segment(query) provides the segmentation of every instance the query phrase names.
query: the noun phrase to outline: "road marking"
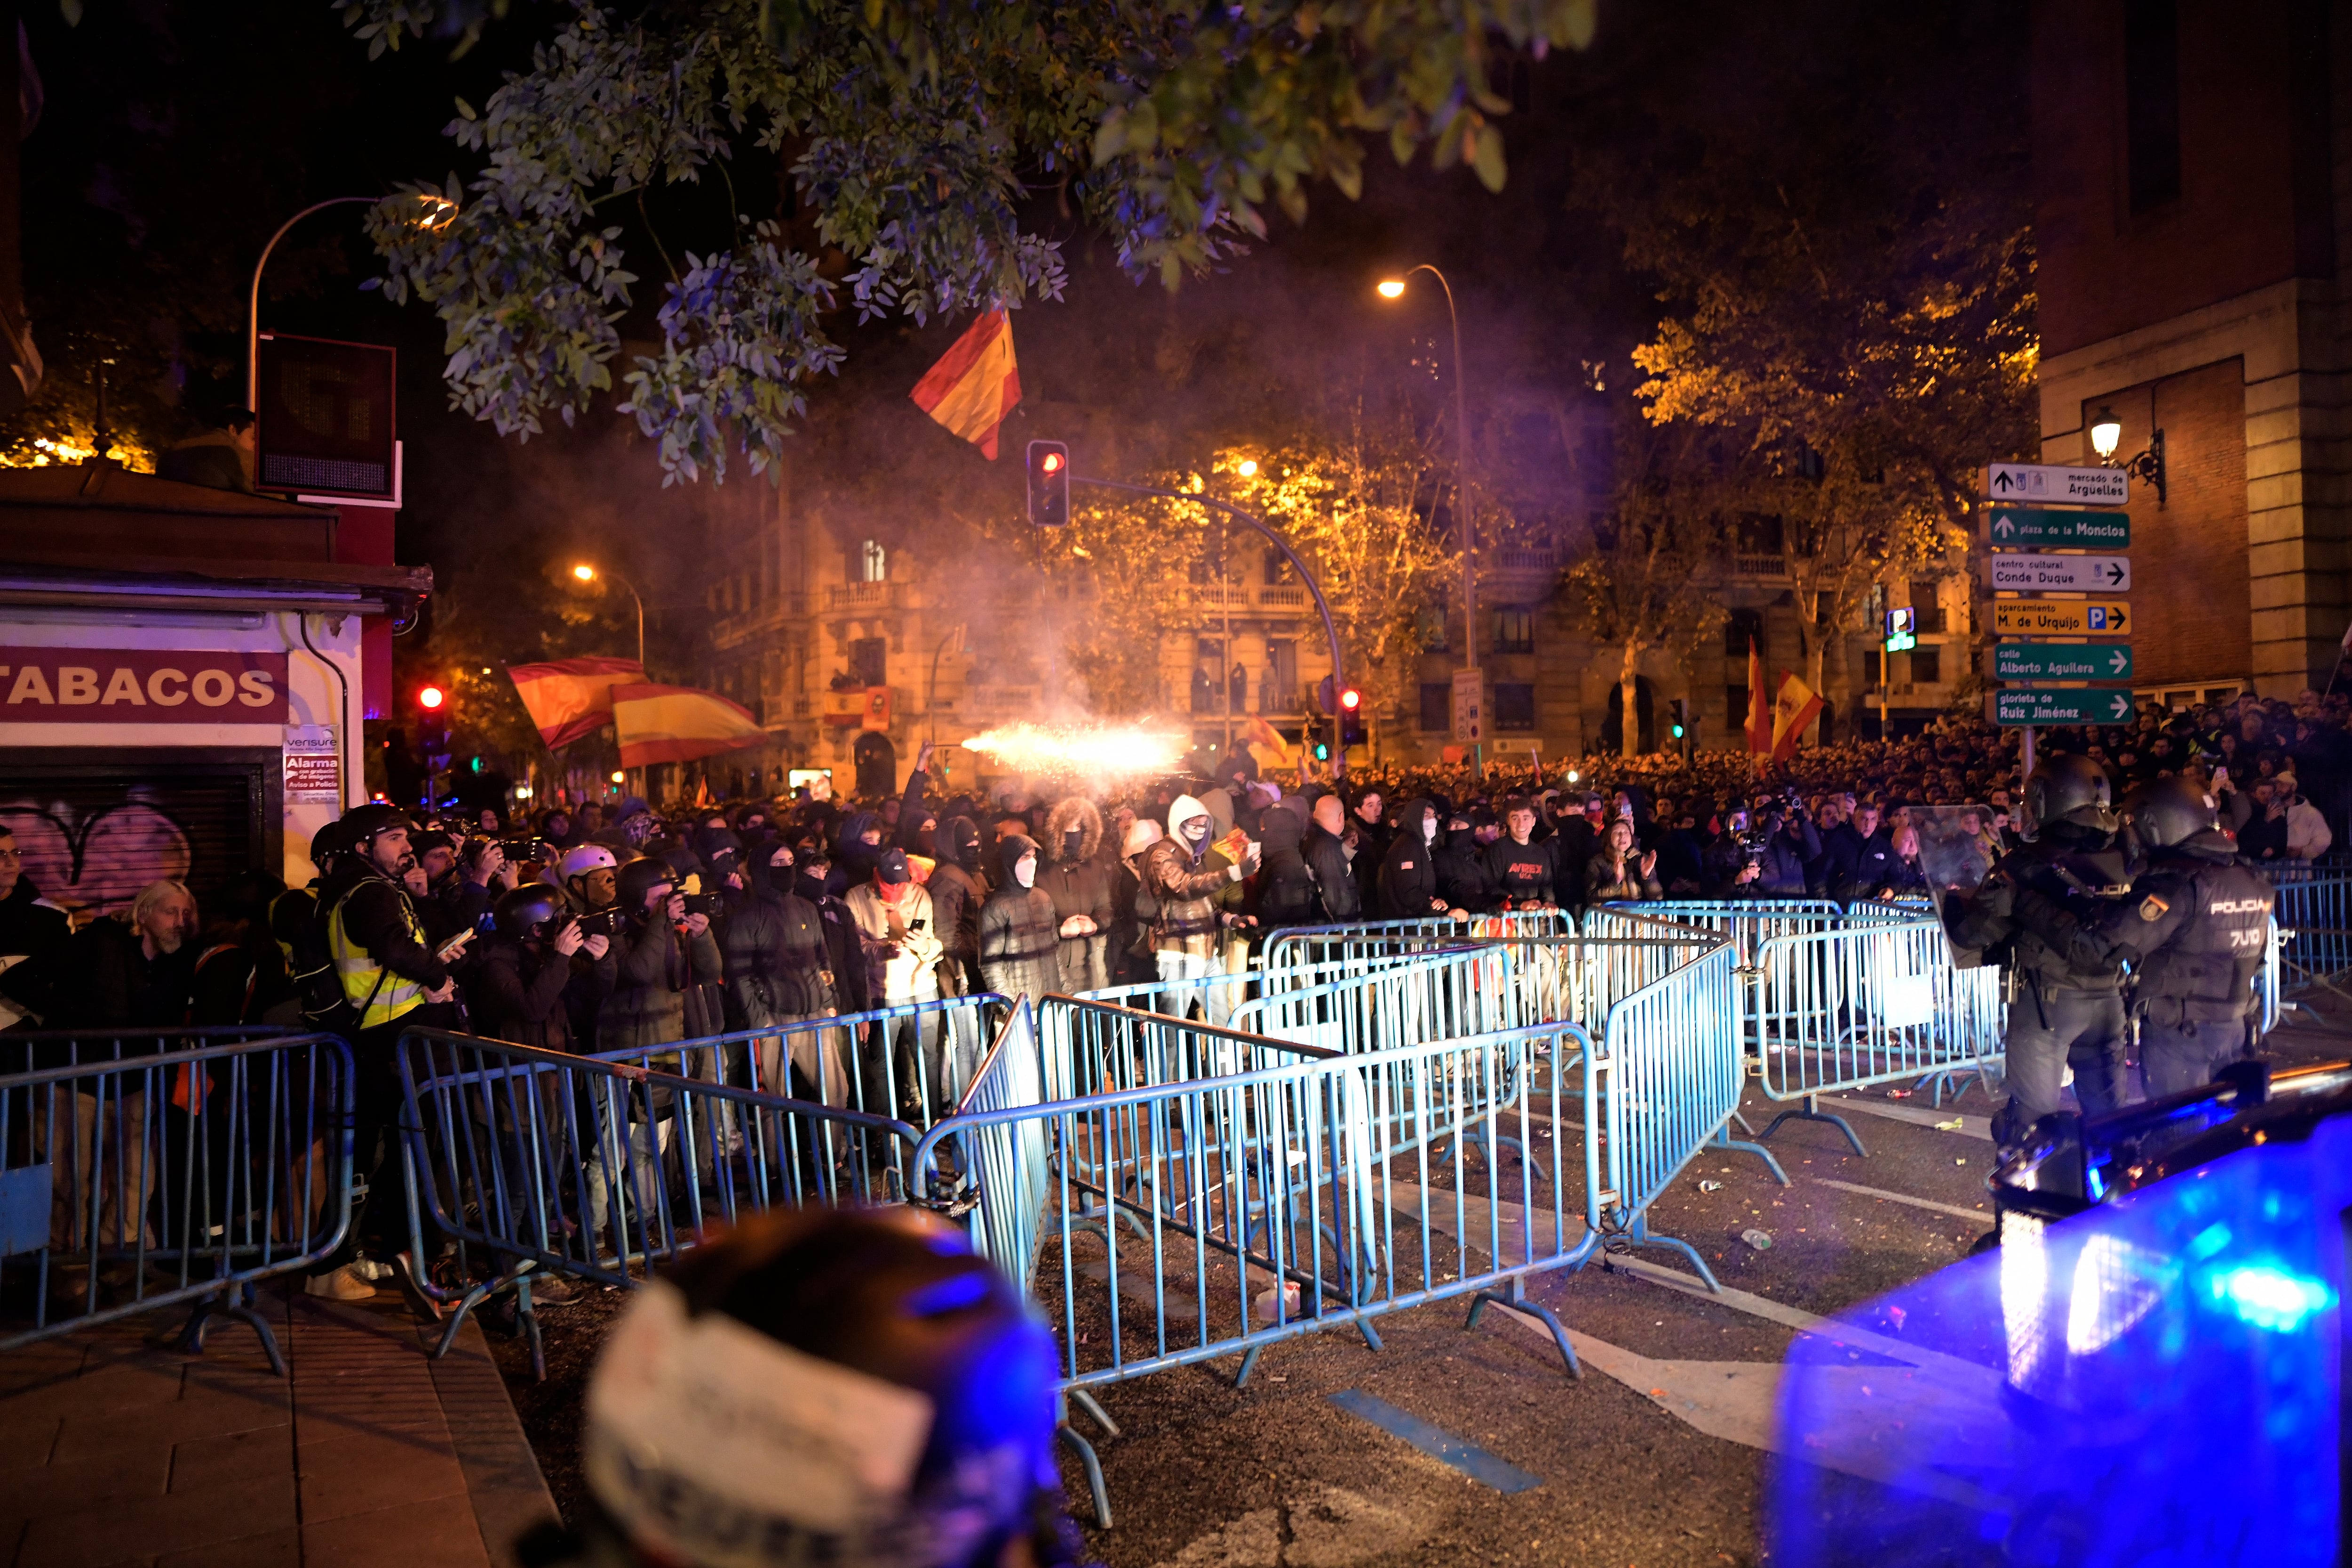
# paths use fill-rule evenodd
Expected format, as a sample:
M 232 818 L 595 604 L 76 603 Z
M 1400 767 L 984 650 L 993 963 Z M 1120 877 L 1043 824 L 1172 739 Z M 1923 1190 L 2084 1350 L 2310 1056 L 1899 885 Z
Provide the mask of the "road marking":
M 1541 1486 L 1541 1479 L 1361 1390 L 1348 1390 L 1330 1394 L 1330 1403 L 1498 1491 L 1514 1494 Z
M 1932 1128 L 1957 1120 L 1963 1124 L 1958 1128 L 1939 1129 L 1990 1142 L 1990 1118 L 1887 1103 L 1879 1100 L 1842 1097 L 1824 1097 L 1822 1105 Z
M 1990 1212 L 1969 1209 L 1907 1194 L 1832 1179 L 1814 1177 L 1812 1181 L 1818 1184 L 1988 1225 L 1994 1217 Z

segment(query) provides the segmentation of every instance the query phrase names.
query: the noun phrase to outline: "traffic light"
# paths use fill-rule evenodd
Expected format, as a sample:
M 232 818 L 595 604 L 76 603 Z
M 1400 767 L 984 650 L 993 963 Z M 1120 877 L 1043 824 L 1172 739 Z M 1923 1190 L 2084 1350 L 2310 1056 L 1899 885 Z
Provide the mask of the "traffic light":
M 1034 526 L 1059 527 L 1068 524 L 1070 468 L 1067 445 L 1057 441 L 1032 440 L 1026 449 L 1028 518 Z
M 427 683 L 420 687 L 415 693 L 417 714 L 415 726 L 415 752 L 429 773 L 441 771 L 448 766 L 450 748 L 450 731 L 447 691 L 436 684 Z
M 1313 752 L 1315 761 L 1325 762 L 1329 759 L 1329 747 L 1328 742 L 1318 741 L 1314 743 Z
M 1686 763 L 1691 760 L 1695 743 L 1694 726 L 1691 717 L 1689 700 L 1684 698 L 1672 699 L 1671 733 L 1681 759 Z
M 1350 746 L 1362 743 L 1366 738 L 1361 708 L 1362 700 L 1361 692 L 1350 686 L 1339 691 L 1339 704 L 1343 743 Z

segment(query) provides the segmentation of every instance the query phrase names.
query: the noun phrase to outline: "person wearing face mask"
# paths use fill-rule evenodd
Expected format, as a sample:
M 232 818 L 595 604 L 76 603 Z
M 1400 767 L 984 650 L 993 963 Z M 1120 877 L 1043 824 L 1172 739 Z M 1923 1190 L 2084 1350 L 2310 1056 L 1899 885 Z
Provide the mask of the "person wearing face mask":
M 981 844 L 976 824 L 968 816 L 953 816 L 940 823 L 937 835 L 939 855 L 925 886 L 931 898 L 943 952 L 939 976 L 942 994 L 967 994 L 977 980 L 979 912 L 986 896 Z
M 1396 816 L 1396 831 L 1380 867 L 1377 882 L 1380 918 L 1393 920 L 1424 919 L 1447 913 L 1450 906 L 1439 893 L 1435 860 L 1440 826 L 1435 805 L 1426 798 L 1408 800 Z
M 1212 820 L 1207 806 L 1191 795 L 1181 795 L 1169 807 L 1169 836 L 1151 847 L 1145 858 L 1145 889 L 1160 905 L 1150 934 L 1160 976 L 1169 983 L 1225 973 L 1223 944 L 1226 931 L 1247 921 L 1238 912 L 1244 879 L 1258 867 L 1258 850 L 1254 844 L 1238 865 L 1211 845 Z M 1231 1013 L 1230 986 L 1212 985 L 1202 988 L 1204 1008 L 1210 1025 L 1222 1026 Z
M 1344 807 L 1339 796 L 1328 793 L 1317 798 L 1311 809 L 1311 826 L 1304 844 L 1303 856 L 1316 883 L 1322 908 L 1322 921 L 1333 923 L 1348 923 L 1361 918 L 1361 903 L 1343 836 L 1347 827 Z
M 1096 858 L 1104 828 L 1101 814 L 1092 802 L 1073 795 L 1057 802 L 1048 813 L 1045 843 L 1053 850 L 1052 863 L 1038 873 L 1038 886 L 1053 900 L 1060 940 L 1057 990 L 1071 995 L 1108 986 L 1106 952 L 1112 914 L 1110 879 Z
M 904 851 L 893 847 L 878 856 L 871 879 L 852 889 L 845 900 L 865 943 L 868 973 L 882 979 L 881 1007 L 898 1007 L 938 999 L 937 968 L 943 948 L 934 925 L 935 914 L 928 891 L 914 880 Z M 950 1109 L 968 1079 L 968 1064 L 950 1064 L 940 1052 L 940 1018 L 937 1010 L 877 1025 L 870 1041 L 866 1068 L 867 1110 L 884 1110 L 877 1100 L 886 1066 L 895 1068 L 899 1102 L 889 1113 L 922 1116 Z
M 824 939 L 837 1005 L 841 1014 L 856 1014 L 874 1007 L 874 988 L 866 961 L 864 943 L 855 918 L 842 900 L 826 890 L 831 868 L 821 833 L 803 839 L 794 846 L 795 866 L 791 884 L 793 892 L 817 910 Z
M 1261 927 L 1268 931 L 1318 923 L 1323 915 L 1315 880 L 1302 852 L 1305 826 L 1299 815 L 1287 804 L 1266 805 L 1260 817 L 1264 869 L 1255 883 L 1255 914 Z
M 729 1029 L 763 1029 L 835 1016 L 838 1009 L 823 921 L 817 909 L 793 890 L 794 858 L 790 846 L 772 842 L 750 868 L 750 885 L 722 927 Z M 851 1082 L 842 1030 L 795 1030 L 758 1042 L 758 1086 L 765 1091 L 845 1105 Z M 784 1067 L 788 1042 L 791 1072 Z
M 1033 1006 L 1060 986 L 1060 924 L 1052 898 L 1035 885 L 1040 855 L 1037 842 L 1020 833 L 1008 833 L 1000 837 L 998 847 L 1001 881 L 981 910 L 978 925 L 980 965 L 985 987 L 1008 997 L 1026 996 Z
M 1486 861 L 1486 849 L 1499 835 L 1499 826 L 1491 811 L 1480 806 L 1452 814 L 1447 833 L 1433 855 L 1438 879 L 1438 894 L 1449 906 L 1475 916 L 1494 911 L 1500 904 L 1502 893 Z

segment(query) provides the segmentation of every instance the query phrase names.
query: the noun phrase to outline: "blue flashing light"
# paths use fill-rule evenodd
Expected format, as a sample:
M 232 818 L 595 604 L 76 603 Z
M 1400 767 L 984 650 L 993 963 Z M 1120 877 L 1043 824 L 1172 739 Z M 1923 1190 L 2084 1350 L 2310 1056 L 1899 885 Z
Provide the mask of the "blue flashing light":
M 2246 1265 L 2212 1272 L 2206 1280 L 2210 1295 L 2250 1326 L 2288 1334 L 2296 1331 L 2307 1318 L 2328 1310 L 2334 1303 L 2334 1293 L 2325 1282 L 2271 1266 Z

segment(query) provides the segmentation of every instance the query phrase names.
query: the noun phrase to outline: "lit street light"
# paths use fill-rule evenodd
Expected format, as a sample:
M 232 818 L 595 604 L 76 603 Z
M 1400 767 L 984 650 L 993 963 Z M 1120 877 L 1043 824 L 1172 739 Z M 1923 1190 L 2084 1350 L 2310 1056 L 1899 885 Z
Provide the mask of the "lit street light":
M 381 196 L 352 196 L 328 199 L 305 207 L 282 223 L 265 246 L 254 269 L 250 284 L 248 313 L 247 406 L 257 416 L 259 406 L 257 359 L 259 296 L 263 272 L 277 245 L 299 220 L 329 207 L 342 205 L 378 205 L 388 198 Z M 425 226 L 438 228 L 457 212 L 457 204 L 444 197 L 425 193 L 415 193 L 429 216 L 417 220 Z
M 1406 294 L 1406 280 L 1415 272 L 1426 271 L 1438 280 L 1447 304 L 1452 331 L 1456 403 L 1457 463 L 1456 510 L 1463 570 L 1462 588 L 1467 668 L 1475 673 L 1479 668 L 1474 548 L 1475 539 L 1468 458 L 1465 380 L 1466 369 L 1461 348 L 1458 317 L 1449 281 L 1434 265 L 1418 264 L 1402 275 L 1381 280 L 1377 286 L 1378 295 L 1393 302 Z M 1483 738 L 1474 743 L 1472 760 L 1474 779 L 1483 775 Z
M 645 616 L 642 597 L 633 584 L 620 574 L 608 571 L 604 574 L 630 592 L 636 606 L 637 625 L 638 665 L 642 670 L 645 663 Z M 592 564 L 582 563 L 572 567 L 572 575 L 582 584 L 593 584 L 599 579 L 599 570 Z

